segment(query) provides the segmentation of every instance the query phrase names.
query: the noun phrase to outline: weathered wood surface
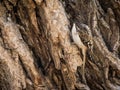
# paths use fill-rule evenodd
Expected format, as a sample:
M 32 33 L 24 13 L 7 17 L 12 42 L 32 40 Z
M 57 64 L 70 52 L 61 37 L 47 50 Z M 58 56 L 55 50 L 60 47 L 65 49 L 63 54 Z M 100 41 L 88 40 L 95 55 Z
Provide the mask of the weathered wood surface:
M 0 90 L 84 90 L 120 90 L 120 28 L 120 0 L 1 0 L 0 3 Z M 72 34 L 71 31 L 73 27 L 75 23 L 77 32 L 82 42 L 87 48 L 85 64 L 85 68 L 83 70 L 84 64 L 83 59 L 84 55 L 82 53 L 83 48 L 81 48 L 76 44 Z M 82 73 L 85 72 L 85 75 Z

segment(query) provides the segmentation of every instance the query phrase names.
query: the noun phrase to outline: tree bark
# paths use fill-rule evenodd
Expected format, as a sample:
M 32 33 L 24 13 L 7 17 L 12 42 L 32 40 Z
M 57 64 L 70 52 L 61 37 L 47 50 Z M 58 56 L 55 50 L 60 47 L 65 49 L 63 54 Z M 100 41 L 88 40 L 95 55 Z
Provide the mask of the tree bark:
M 120 90 L 120 31 L 120 0 L 1 0 L 0 3 L 0 90 Z M 73 39 L 73 34 L 71 33 L 73 29 L 77 30 L 75 36 L 79 34 L 80 42 L 77 43 L 83 43 L 83 47 L 79 47 L 75 41 L 79 39 Z M 86 52 L 84 51 L 86 46 L 87 50 Z M 86 59 L 84 63 L 84 55 Z M 76 26 L 73 28 L 74 24 Z M 85 62 L 85 67 L 83 66 Z

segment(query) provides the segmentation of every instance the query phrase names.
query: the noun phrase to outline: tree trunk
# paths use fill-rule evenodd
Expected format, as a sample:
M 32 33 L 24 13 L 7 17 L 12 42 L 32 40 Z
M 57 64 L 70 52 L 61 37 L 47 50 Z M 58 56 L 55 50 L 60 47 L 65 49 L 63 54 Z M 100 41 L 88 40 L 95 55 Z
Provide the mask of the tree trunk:
M 120 31 L 120 0 L 0 0 L 0 90 L 120 90 Z M 76 31 L 75 34 L 71 32 Z

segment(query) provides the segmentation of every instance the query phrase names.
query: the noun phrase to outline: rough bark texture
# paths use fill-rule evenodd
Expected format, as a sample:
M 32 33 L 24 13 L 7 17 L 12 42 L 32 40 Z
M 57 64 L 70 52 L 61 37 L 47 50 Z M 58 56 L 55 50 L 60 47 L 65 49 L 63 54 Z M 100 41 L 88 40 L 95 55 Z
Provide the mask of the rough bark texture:
M 120 29 L 120 0 L 0 0 L 0 90 L 120 90 Z M 78 34 L 82 42 L 85 46 L 81 48 L 77 45 L 73 39 L 71 32 L 73 25 L 74 24 Z M 87 51 L 83 56 L 84 47 L 87 47 Z M 86 57 L 85 66 L 83 60 L 84 56 Z

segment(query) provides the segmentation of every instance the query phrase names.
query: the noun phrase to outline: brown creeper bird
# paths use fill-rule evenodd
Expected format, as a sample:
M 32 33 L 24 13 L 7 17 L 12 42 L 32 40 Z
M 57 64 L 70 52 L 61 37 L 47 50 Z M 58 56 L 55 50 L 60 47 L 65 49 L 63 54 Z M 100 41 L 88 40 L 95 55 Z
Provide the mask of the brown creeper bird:
M 72 38 L 74 42 L 79 48 L 80 49 L 82 50 L 83 60 L 82 74 L 82 77 L 84 81 L 85 79 L 85 74 L 84 76 L 85 72 L 84 73 L 85 69 L 84 71 L 85 67 L 86 55 L 87 48 L 82 42 L 79 36 L 79 34 L 76 29 L 75 23 L 74 22 L 72 29 Z

